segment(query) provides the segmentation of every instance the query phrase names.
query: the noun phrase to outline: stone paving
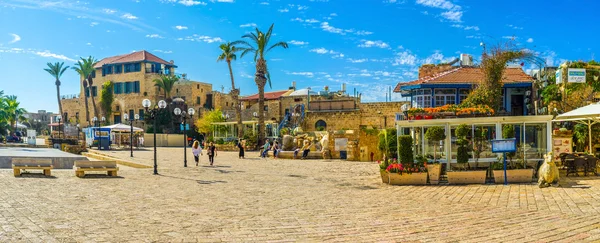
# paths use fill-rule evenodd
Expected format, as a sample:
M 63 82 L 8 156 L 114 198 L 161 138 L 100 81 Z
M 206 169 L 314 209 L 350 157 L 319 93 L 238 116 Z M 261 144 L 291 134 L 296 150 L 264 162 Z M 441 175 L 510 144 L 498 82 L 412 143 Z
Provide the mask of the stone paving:
M 381 184 L 377 165 L 372 163 L 335 161 L 314 161 L 259 159 L 257 153 L 247 153 L 247 159 L 239 160 L 234 152 L 219 152 L 214 168 L 207 165 L 207 156 L 202 157 L 202 166 L 196 167 L 189 152 L 188 168 L 183 168 L 182 148 L 159 148 L 159 176 L 152 175 L 152 169 L 135 169 L 121 165 L 120 178 L 109 178 L 102 176 L 75 177 L 73 170 L 53 170 L 54 178 L 45 178 L 33 174 L 20 178 L 13 177 L 11 170 L 0 169 L 0 242 L 232 242 L 406 242 L 437 241 L 492 242 L 547 242 L 552 241 L 575 242 L 600 242 L 600 177 L 563 178 L 563 187 L 539 189 L 536 184 L 447 186 L 390 186 Z M 133 161 L 152 165 L 152 151 L 135 151 Z M 129 151 L 106 153 L 129 160 Z

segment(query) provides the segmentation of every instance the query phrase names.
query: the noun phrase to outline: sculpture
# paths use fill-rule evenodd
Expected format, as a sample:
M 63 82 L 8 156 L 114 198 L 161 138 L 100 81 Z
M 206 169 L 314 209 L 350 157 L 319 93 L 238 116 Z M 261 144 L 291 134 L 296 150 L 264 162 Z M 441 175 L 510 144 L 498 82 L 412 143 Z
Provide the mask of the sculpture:
M 559 186 L 559 171 L 556 165 L 553 160 L 552 152 L 548 152 L 544 157 L 545 161 L 541 166 L 538 171 L 538 178 L 539 176 L 538 184 L 540 188 L 552 186 Z
M 292 151 L 295 146 L 294 138 L 290 135 L 284 135 L 282 141 L 282 147 L 284 151 Z

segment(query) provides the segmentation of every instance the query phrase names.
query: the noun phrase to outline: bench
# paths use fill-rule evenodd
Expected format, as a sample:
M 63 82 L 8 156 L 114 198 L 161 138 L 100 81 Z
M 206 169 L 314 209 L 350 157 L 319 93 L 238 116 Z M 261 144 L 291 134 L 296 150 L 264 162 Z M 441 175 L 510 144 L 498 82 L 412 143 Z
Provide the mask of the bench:
M 21 174 L 21 170 L 30 169 L 36 169 L 43 170 L 43 174 L 46 176 L 51 176 L 51 169 L 53 169 L 52 160 L 50 159 L 28 158 L 13 158 L 12 161 L 12 167 L 14 172 L 14 176 L 20 176 Z
M 310 151 L 307 156 L 307 159 L 323 159 L 323 156 L 321 152 L 319 151 Z M 294 153 L 294 151 L 281 151 L 278 157 L 282 159 L 293 159 Z M 297 159 L 301 159 L 303 152 L 304 151 L 299 151 L 297 157 Z M 268 157 L 274 157 L 273 155 L 273 151 L 271 150 L 269 151 L 268 152 Z
M 85 172 L 88 171 L 98 171 L 107 172 L 108 177 L 109 176 L 117 176 L 117 172 L 119 169 L 117 165 L 116 161 L 75 161 L 74 168 L 75 166 L 75 175 L 80 178 L 85 176 Z

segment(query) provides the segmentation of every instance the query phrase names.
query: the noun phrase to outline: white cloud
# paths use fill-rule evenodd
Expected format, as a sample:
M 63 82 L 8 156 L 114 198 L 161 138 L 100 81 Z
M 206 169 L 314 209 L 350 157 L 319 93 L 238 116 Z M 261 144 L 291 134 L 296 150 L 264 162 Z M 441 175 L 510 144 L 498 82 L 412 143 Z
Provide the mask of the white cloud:
M 21 37 L 20 36 L 16 34 L 10 33 L 9 36 L 10 34 L 13 38 L 14 39 L 9 42 L 8 43 L 8 44 L 12 44 L 17 42 L 21 40 Z
M 455 22 L 461 22 L 461 20 L 463 13 L 462 11 L 449 11 L 441 13 L 441 16 L 446 19 Z
M 127 19 L 132 19 L 130 20 L 137 19 L 138 19 L 138 17 L 133 15 L 129 13 L 127 13 L 123 15 L 120 17 Z
M 365 48 L 375 47 L 382 48 L 390 48 L 389 44 L 379 40 L 375 41 L 365 40 L 361 40 L 361 44 L 358 45 L 358 47 Z
M 238 27 L 244 28 L 249 27 L 257 27 L 257 24 L 253 23 L 246 23 L 248 24 L 243 24 Z
M 224 42 L 224 40 L 219 37 L 213 37 L 200 35 L 194 34 L 194 35 L 183 38 L 179 38 L 176 40 L 180 40 L 195 41 L 200 42 L 200 41 L 208 43 L 220 42 Z
M 152 50 L 155 52 L 164 53 L 165 54 L 169 54 L 173 53 L 173 52 L 169 50 L 170 51 L 158 50 Z
M 308 6 L 306 6 L 298 5 L 297 11 L 298 10 L 304 10 L 308 9 Z
M 309 50 L 309 52 L 313 52 L 319 54 L 328 54 L 332 55 L 331 57 L 335 59 L 342 58 L 345 56 L 343 53 L 337 52 L 332 50 L 328 50 L 325 48 L 317 48 Z
M 338 13 L 331 13 L 330 16 L 334 16 L 334 17 L 339 15 L 336 14 Z
M 396 56 L 393 61 L 392 65 L 396 66 L 399 65 L 409 65 L 413 66 L 413 65 L 417 64 L 417 56 L 411 53 L 410 51 L 406 50 L 402 52 L 396 54 Z
M 75 62 L 77 60 L 72 59 L 60 54 L 50 53 L 52 52 L 45 50 L 47 51 L 43 51 L 31 52 L 34 54 L 39 56 L 53 58 L 62 60 Z
M 315 49 L 311 49 L 310 52 L 314 52 L 320 54 L 325 54 L 331 51 L 324 48 L 317 48 Z
M 196 1 L 192 0 L 179 0 L 181 1 L 178 1 L 178 3 L 186 6 L 205 5 L 207 5 L 207 3 L 205 2 Z
M 367 59 L 356 59 L 348 58 L 347 60 L 352 63 L 361 63 L 366 62 L 369 60 Z
M 283 12 L 289 12 L 289 9 L 285 8 L 283 9 L 279 9 L 276 11 Z
M 324 22 L 322 23 L 321 24 L 321 29 L 328 32 L 340 34 L 345 35 L 344 30 L 340 29 L 341 28 L 336 28 L 332 26 L 330 26 L 328 22 Z
M 293 40 L 292 40 L 288 42 L 289 44 L 296 45 L 307 45 L 310 43 L 308 42 Z
M 216 0 L 217 1 L 216 2 L 229 3 L 234 3 L 234 0 Z M 211 0 L 211 2 L 213 2 L 214 4 L 215 0 Z
M 515 40 L 519 38 L 516 36 L 502 36 L 503 39 Z
M 296 75 L 302 76 L 313 77 L 314 75 L 314 73 L 312 72 L 290 72 L 287 74 Z
M 145 36 L 148 38 L 159 38 L 161 39 L 165 37 L 163 37 L 158 34 L 149 34 Z
M 452 24 L 451 27 L 460 28 L 460 29 L 469 30 L 473 30 L 478 31 L 480 30 L 478 26 L 466 26 L 459 24 Z
M 269 3 L 267 2 L 261 2 L 258 4 L 265 5 L 269 5 Z
M 354 34 L 359 35 L 369 35 L 373 34 L 373 32 L 361 30 L 362 31 L 358 31 Z
M 102 10 L 104 11 L 103 12 L 108 14 L 112 14 L 118 12 L 115 10 L 106 8 Z
M 99 24 L 98 22 L 92 22 L 91 21 L 90 26 L 93 27 Z
M 92 46 L 92 43 L 89 42 L 85 44 L 88 46 Z
M 317 23 L 321 22 L 317 20 L 312 18 L 310 19 L 304 19 L 296 17 L 296 18 L 291 19 L 291 21 L 296 22 L 307 23 L 309 24 Z
M 449 10 L 454 10 L 461 9 L 461 7 L 452 3 L 452 2 L 445 0 L 417 0 L 416 3 L 417 4 L 429 7 L 444 9 Z
M 251 75 L 250 75 L 245 72 L 241 72 L 240 75 L 242 78 L 248 78 L 252 79 L 255 77 Z
M 522 27 L 516 26 L 511 24 L 507 24 L 508 27 L 514 29 L 518 30 L 522 30 L 524 28 Z
M 532 43 L 534 41 L 533 38 L 528 38 L 527 41 L 528 43 Z

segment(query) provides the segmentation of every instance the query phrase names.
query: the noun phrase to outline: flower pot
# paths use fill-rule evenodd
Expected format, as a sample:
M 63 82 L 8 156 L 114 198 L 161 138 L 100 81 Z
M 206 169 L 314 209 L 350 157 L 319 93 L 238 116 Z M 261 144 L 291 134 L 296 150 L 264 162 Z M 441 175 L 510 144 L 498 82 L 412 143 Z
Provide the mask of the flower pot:
M 440 178 L 442 165 L 440 164 L 428 164 L 427 167 L 427 172 L 429 176 L 429 178 L 430 184 L 435 185 L 439 184 L 439 180 Z
M 382 183 L 386 183 L 387 184 L 389 183 L 389 179 L 388 172 L 385 170 L 381 170 L 380 168 L 380 173 L 382 181 Z
M 423 116 L 419 115 L 417 115 L 416 117 L 415 115 L 415 120 L 422 120 Z
M 450 184 L 485 184 L 486 177 L 487 171 L 456 171 L 452 172 L 447 172 L 447 177 L 449 185 Z
M 426 185 L 427 181 L 427 173 L 423 172 L 419 173 L 411 173 L 413 174 L 403 173 L 402 175 L 397 173 L 388 173 L 389 179 L 389 184 L 392 185 Z
M 432 119 L 435 118 L 431 115 L 426 115 L 425 114 L 424 119 Z
M 533 169 L 510 169 L 512 170 L 507 170 L 507 178 L 509 183 L 530 183 L 532 182 L 533 174 L 534 173 Z M 493 170 L 494 177 L 496 185 L 497 184 L 503 184 L 504 182 L 504 170 Z

